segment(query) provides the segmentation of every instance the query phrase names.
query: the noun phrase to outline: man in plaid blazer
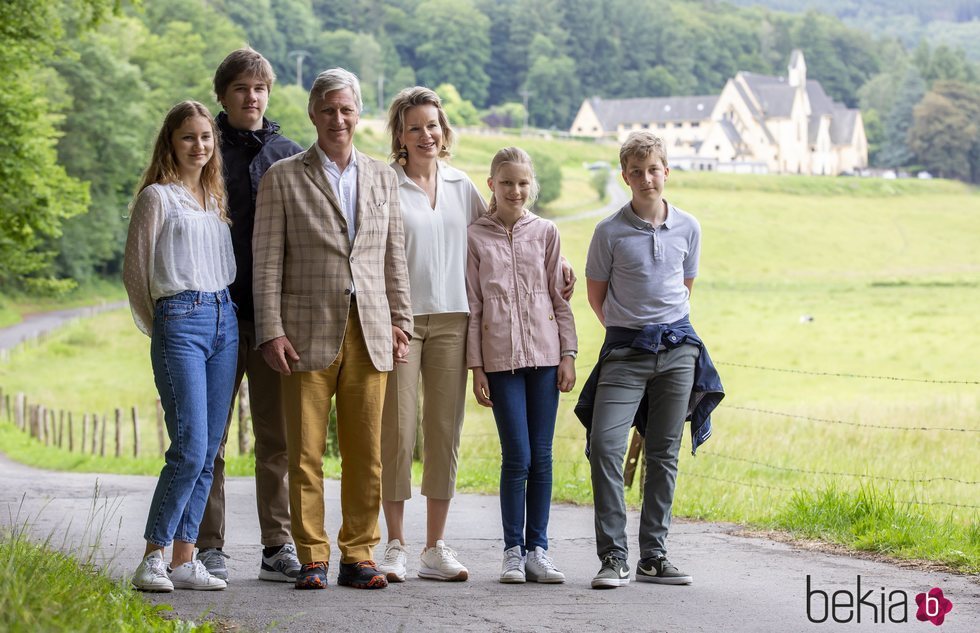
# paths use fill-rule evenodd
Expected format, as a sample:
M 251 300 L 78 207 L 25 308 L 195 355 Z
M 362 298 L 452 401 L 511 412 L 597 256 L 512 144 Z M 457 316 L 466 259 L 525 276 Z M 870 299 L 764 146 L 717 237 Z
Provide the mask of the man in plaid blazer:
M 364 588 L 382 588 L 388 583 L 371 558 L 380 538 L 378 520 L 380 501 L 380 426 L 387 374 L 396 362 L 404 362 L 413 323 L 396 176 L 388 166 L 357 151 L 352 142 L 362 104 L 358 79 L 339 67 L 319 74 L 309 96 L 309 115 L 317 131 L 317 141 L 309 150 L 273 164 L 260 183 L 253 237 L 253 291 L 255 306 L 256 340 L 267 363 L 281 374 L 288 452 L 291 525 L 302 568 L 295 587 L 314 590 L 326 587 L 330 545 L 325 531 L 322 464 L 331 399 L 336 395 L 339 447 L 343 465 L 341 478 L 342 522 L 337 541 L 342 555 L 338 584 Z

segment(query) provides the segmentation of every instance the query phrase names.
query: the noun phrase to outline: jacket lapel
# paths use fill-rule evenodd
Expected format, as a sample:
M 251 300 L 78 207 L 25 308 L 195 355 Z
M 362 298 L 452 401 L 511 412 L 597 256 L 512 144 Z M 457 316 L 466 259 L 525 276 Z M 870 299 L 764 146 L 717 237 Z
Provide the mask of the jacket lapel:
M 322 162 L 314 144 L 307 151 L 304 158 L 304 166 L 307 177 L 311 179 L 317 188 L 324 194 L 332 209 L 340 218 L 346 230 L 347 220 L 333 190 L 327 178 Z

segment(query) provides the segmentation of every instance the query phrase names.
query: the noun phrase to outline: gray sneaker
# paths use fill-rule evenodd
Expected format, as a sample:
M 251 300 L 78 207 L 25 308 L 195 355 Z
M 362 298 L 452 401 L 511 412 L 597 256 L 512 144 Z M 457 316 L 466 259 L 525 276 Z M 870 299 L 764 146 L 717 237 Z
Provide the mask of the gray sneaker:
M 693 580 L 691 576 L 679 570 L 663 556 L 651 557 L 641 559 L 638 563 L 636 574 L 636 580 L 642 582 L 677 585 L 691 584 Z
M 301 565 L 298 559 L 295 546 L 291 543 L 285 543 L 277 553 L 270 557 L 262 556 L 262 560 L 258 579 L 269 581 L 288 582 L 295 582 L 301 569 Z
M 205 548 L 200 550 L 197 555 L 197 559 L 202 563 L 210 575 L 228 582 L 228 571 L 224 560 L 231 557 L 218 548 Z
M 613 554 L 606 554 L 602 559 L 602 565 L 599 571 L 593 579 L 591 583 L 592 589 L 603 589 L 614 588 L 628 585 L 630 581 L 630 569 L 625 560 Z

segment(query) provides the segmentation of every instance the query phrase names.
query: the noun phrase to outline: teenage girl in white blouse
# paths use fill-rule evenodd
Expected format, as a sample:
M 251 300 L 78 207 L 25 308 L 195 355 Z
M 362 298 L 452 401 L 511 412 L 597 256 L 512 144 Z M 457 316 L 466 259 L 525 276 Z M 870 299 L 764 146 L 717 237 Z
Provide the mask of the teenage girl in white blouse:
M 225 204 L 220 153 L 216 152 L 217 130 L 209 111 L 200 103 L 187 101 L 175 105 L 165 118 L 132 209 L 124 263 L 124 280 L 136 325 L 151 338 L 151 361 L 171 443 L 150 506 L 145 535 L 147 544 L 144 556 L 131 582 L 143 591 L 169 592 L 176 588 L 203 590 L 224 590 L 226 582 L 210 575 L 194 554 L 195 542 L 212 481 L 212 469 L 231 402 L 237 358 L 238 333 L 234 307 L 226 288 L 235 278 L 235 263 Z M 173 543 L 171 566 L 164 564 L 163 549 Z

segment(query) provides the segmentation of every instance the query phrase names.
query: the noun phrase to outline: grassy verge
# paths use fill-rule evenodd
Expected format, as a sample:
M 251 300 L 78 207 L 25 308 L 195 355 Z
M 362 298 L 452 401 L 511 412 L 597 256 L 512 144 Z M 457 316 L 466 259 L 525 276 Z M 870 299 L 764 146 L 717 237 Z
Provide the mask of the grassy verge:
M 114 580 L 71 557 L 52 548 L 49 543 L 35 544 L 28 539 L 23 528 L 0 534 L 0 630 L 12 632 L 61 631 L 101 633 L 105 631 L 132 632 L 192 632 L 211 633 L 212 625 L 164 619 L 163 615 L 169 607 L 149 605 L 123 581 Z

